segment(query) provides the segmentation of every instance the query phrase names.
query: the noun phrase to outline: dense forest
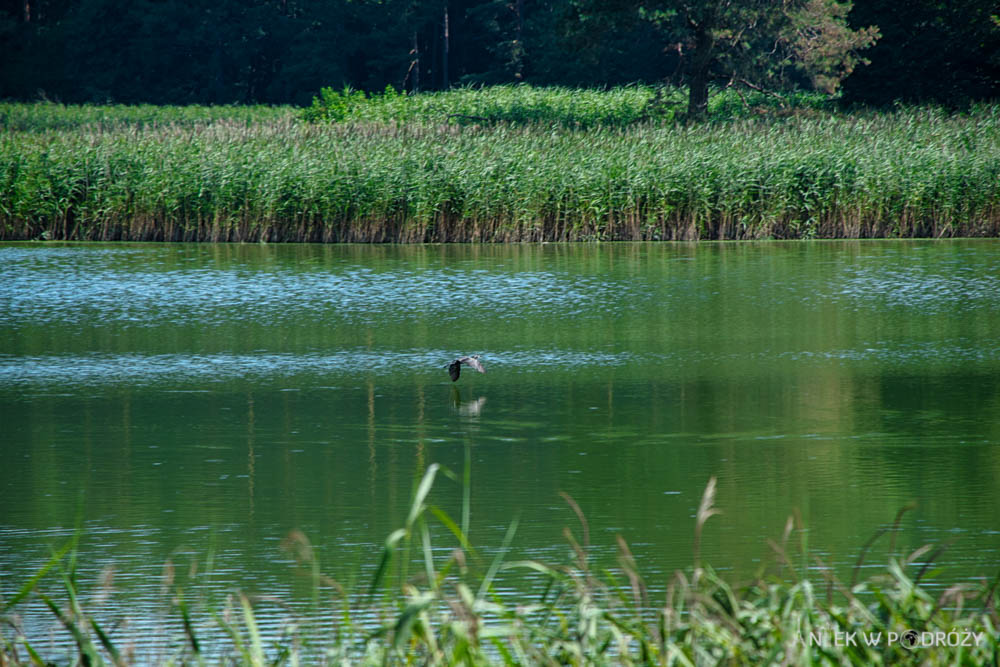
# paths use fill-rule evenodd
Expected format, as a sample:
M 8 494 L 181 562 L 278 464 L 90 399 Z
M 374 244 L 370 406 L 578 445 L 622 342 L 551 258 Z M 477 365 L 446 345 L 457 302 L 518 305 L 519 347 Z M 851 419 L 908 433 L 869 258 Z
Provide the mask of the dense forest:
M 527 82 L 537 85 L 604 86 L 636 82 L 688 86 L 692 111 L 703 109 L 708 88 L 734 87 L 768 89 L 805 88 L 841 93 L 844 100 L 869 104 L 926 101 L 959 107 L 973 100 L 997 98 L 1000 87 L 1000 13 L 994 0 L 868 0 L 855 6 L 833 0 L 730 0 L 723 2 L 691 0 L 424 0 L 218 0 L 207 3 L 184 0 L 1 0 L 0 11 L 0 99 L 169 104 L 307 104 L 323 85 L 364 90 L 438 90 L 463 85 Z

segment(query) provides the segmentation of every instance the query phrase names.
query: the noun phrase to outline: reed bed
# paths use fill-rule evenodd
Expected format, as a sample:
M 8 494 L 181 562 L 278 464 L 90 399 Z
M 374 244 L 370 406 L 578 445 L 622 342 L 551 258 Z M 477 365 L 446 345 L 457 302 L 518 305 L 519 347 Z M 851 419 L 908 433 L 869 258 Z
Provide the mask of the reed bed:
M 80 128 L 87 126 L 108 129 L 120 129 L 132 126 L 145 127 L 204 124 L 219 121 L 248 124 L 255 124 L 290 118 L 298 115 L 300 110 L 287 106 L 247 105 L 185 106 L 135 105 L 68 105 L 52 102 L 41 102 L 30 104 L 0 102 L 0 126 L 3 130 L 25 132 Z
M 554 126 L 572 129 L 584 129 L 593 127 L 622 128 L 649 121 L 671 122 L 681 118 L 687 105 L 685 89 L 662 86 L 633 85 L 608 89 L 579 89 L 554 86 L 541 88 L 520 84 L 478 88 L 470 87 L 411 95 L 400 94 L 390 86 L 383 93 L 369 94 L 347 88 L 340 91 L 324 87 L 310 107 L 303 110 L 302 117 L 311 122 L 331 122 L 432 123 L 446 121 L 464 125 L 479 123 L 501 123 Z M 755 91 L 740 92 L 732 88 L 716 91 L 710 99 L 708 113 L 715 119 L 747 117 L 769 111 L 828 110 L 834 107 L 834 101 L 822 94 L 804 92 L 770 95 Z
M 586 519 L 571 497 L 564 495 L 580 524 L 563 530 L 570 556 L 564 564 L 509 560 L 508 551 L 518 523 L 514 521 L 492 558 L 476 550 L 467 539 L 470 501 L 468 466 L 461 482 L 465 490 L 460 524 L 431 502 L 436 475 L 459 477 L 433 463 L 417 485 L 406 523 L 388 537 L 368 588 L 351 592 L 323 573 L 314 550 L 303 535 L 294 532 L 285 543 L 313 588 L 315 618 L 290 618 L 265 636 L 261 623 L 264 606 L 288 606 L 282 599 L 236 591 L 216 605 L 200 601 L 174 575 L 175 568 L 168 562 L 163 586 L 170 591 L 170 614 L 176 618 L 175 631 L 143 654 L 123 637 L 121 628 L 101 621 L 101 608 L 117 597 L 109 575 L 92 595 L 82 590 L 76 574 L 76 538 L 54 553 L 47 564 L 0 605 L 0 665 L 45 664 L 41 637 L 28 636 L 18 610 L 28 599 L 39 598 L 66 632 L 64 646 L 72 647 L 80 664 L 264 664 L 597 665 L 919 664 L 923 665 L 996 664 L 1000 656 L 1000 619 L 993 599 L 998 581 L 951 586 L 935 598 L 920 583 L 939 551 L 926 546 L 905 557 L 891 556 L 884 572 L 859 582 L 856 575 L 874 538 L 861 548 L 853 580 L 841 582 L 822 561 L 809 555 L 804 535 L 790 518 L 783 536 L 771 544 L 781 573 L 761 571 L 759 578 L 741 587 L 726 581 L 699 560 L 700 537 L 714 513 L 715 479 L 709 480 L 695 517 L 693 567 L 673 575 L 663 594 L 652 595 L 625 541 L 618 537 L 618 566 L 612 571 L 594 567 Z M 496 595 L 495 583 L 501 571 L 533 577 L 517 601 Z M 449 555 L 432 547 L 429 523 L 440 523 L 455 544 Z M 875 536 L 897 531 L 902 510 L 893 525 Z
M 336 123 L 305 123 L 287 109 L 271 109 L 258 120 L 224 114 L 201 121 L 196 111 L 161 111 L 164 121 L 88 121 L 64 127 L 59 119 L 78 112 L 64 109 L 26 129 L 22 120 L 0 131 L 0 240 L 28 239 L 283 242 L 506 242 L 533 241 L 996 236 L 1000 230 L 1000 105 L 982 105 L 960 115 L 929 108 L 905 108 L 889 113 L 841 114 L 815 110 L 687 124 L 643 119 L 620 126 L 598 122 L 582 128 L 566 127 L 559 112 L 535 121 L 449 119 L 439 108 L 408 121 L 348 118 Z M 386 104 L 441 105 L 430 96 L 398 96 Z

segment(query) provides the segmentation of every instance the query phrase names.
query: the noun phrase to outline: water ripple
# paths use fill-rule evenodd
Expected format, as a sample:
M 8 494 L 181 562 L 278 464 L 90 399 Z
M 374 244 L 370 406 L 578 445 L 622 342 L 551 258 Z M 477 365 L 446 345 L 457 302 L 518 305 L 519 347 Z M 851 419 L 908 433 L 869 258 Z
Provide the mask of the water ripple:
M 979 308 L 996 308 L 1000 302 L 1000 277 L 992 275 L 975 266 L 951 266 L 952 272 L 947 274 L 933 272 L 917 267 L 896 269 L 880 267 L 853 269 L 842 284 L 839 295 L 857 301 L 892 307 L 917 308 L 923 312 L 933 312 L 946 307 Z
M 985 347 L 969 344 L 935 342 L 878 344 L 869 347 L 838 349 L 822 351 L 807 350 L 784 352 L 780 356 L 792 360 L 827 360 L 857 362 L 879 362 L 891 365 L 918 364 L 931 366 L 938 365 L 951 365 L 957 362 L 972 362 L 979 363 L 1000 361 L 1000 339 L 995 345 Z
M 25 356 L 0 354 L 0 387 L 43 386 L 148 385 L 162 383 L 210 385 L 225 381 L 315 377 L 340 378 L 422 376 L 446 380 L 443 370 L 455 355 L 455 350 L 431 349 L 392 350 L 359 348 L 328 353 L 172 354 L 115 354 L 105 353 Z M 750 353 L 706 353 L 690 350 L 674 354 L 646 352 L 544 349 L 492 350 L 483 358 L 488 371 L 499 370 L 505 377 L 548 370 L 636 368 L 659 368 L 665 373 L 682 368 L 724 367 L 733 375 L 746 373 L 746 364 L 764 374 L 778 358 L 799 363 L 875 363 L 890 367 L 918 366 L 925 367 L 961 362 L 979 364 L 1000 362 L 1000 339 L 996 345 L 979 346 L 959 340 L 951 343 L 877 344 L 865 347 L 824 350 L 773 350 Z
M 386 351 L 358 349 L 328 354 L 222 354 L 200 355 L 169 354 L 153 355 L 128 354 L 50 355 L 24 356 L 0 355 L 0 387 L 51 385 L 96 385 L 119 384 L 131 386 L 173 382 L 179 383 L 194 382 L 210 384 L 244 378 L 255 379 L 321 375 L 335 377 L 399 375 L 400 369 L 410 369 L 415 374 L 434 374 L 447 381 L 443 372 L 455 353 L 443 350 Z M 490 353 L 486 368 L 508 368 L 507 373 L 542 368 L 597 367 L 620 366 L 635 362 L 634 355 L 627 353 L 602 353 L 555 350 L 538 350 L 507 353 Z
M 586 318 L 636 308 L 654 297 L 640 283 L 547 271 L 498 271 L 444 267 L 438 268 L 378 270 L 348 263 L 327 269 L 266 268 L 244 266 L 162 268 L 148 254 L 141 264 L 116 267 L 113 251 L 88 249 L 88 255 L 3 248 L 0 271 L 0 325 L 127 322 L 136 326 L 155 326 L 168 322 L 181 323 L 195 318 L 207 326 L 227 321 L 301 321 L 305 319 L 347 322 L 403 320 L 432 315 L 438 322 L 478 313 L 515 317 L 543 313 Z

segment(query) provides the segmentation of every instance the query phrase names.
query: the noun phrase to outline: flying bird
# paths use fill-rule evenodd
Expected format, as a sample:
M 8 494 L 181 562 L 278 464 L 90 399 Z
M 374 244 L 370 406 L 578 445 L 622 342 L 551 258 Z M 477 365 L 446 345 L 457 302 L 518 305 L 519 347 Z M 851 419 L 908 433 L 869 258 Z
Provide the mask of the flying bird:
M 480 355 L 472 355 L 470 356 L 461 356 L 449 364 L 448 369 L 449 376 L 453 382 L 459 379 L 462 363 L 482 373 L 486 372 L 482 364 L 479 360 Z

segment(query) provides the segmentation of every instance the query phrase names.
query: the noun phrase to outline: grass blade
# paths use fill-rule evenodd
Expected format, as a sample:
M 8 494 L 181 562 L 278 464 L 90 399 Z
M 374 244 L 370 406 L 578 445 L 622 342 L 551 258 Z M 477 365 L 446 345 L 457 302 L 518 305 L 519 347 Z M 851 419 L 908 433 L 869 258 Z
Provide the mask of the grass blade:
M 98 623 L 92 617 L 89 620 L 91 626 L 94 630 L 103 646 L 110 656 L 114 665 L 119 666 L 126 664 L 111 640 Z
M 29 595 L 41 579 L 64 557 L 71 547 L 75 545 L 77 541 L 74 540 L 69 542 L 51 556 L 44 566 L 20 589 L 18 593 L 5 604 L 3 610 L 5 612 L 13 607 Z
M 200 656 L 200 644 L 196 636 L 190 614 L 186 602 L 183 597 L 183 592 L 177 591 L 177 603 L 182 619 L 182 623 L 184 628 L 185 634 L 189 641 L 195 656 Z
M 82 631 L 78 625 L 69 617 L 65 615 L 53 601 L 49 597 L 39 591 L 37 594 L 40 598 L 69 632 L 72 636 L 77 646 L 81 660 L 86 665 L 98 665 L 103 662 L 86 632 Z
M 249 656 L 251 663 L 256 667 L 264 667 L 265 661 L 259 629 L 256 622 L 253 609 L 247 596 L 241 593 L 240 598 L 244 618 L 251 641 L 251 651 Z
M 509 548 L 517 529 L 519 523 L 519 519 L 515 518 L 508 527 L 501 547 L 492 562 L 482 582 L 476 597 L 477 601 L 484 599 L 486 592 L 488 591 L 497 572 L 500 568 L 503 560 Z
M 400 541 L 407 535 L 407 531 L 401 528 L 391 533 L 386 540 L 380 560 L 369 587 L 368 595 L 369 601 L 373 597 L 385 576 L 394 553 Z
M 432 487 L 436 475 L 440 467 L 439 464 L 434 463 L 428 467 L 416 491 L 406 523 L 407 529 L 411 527 L 418 517 L 424 510 L 424 502 Z

